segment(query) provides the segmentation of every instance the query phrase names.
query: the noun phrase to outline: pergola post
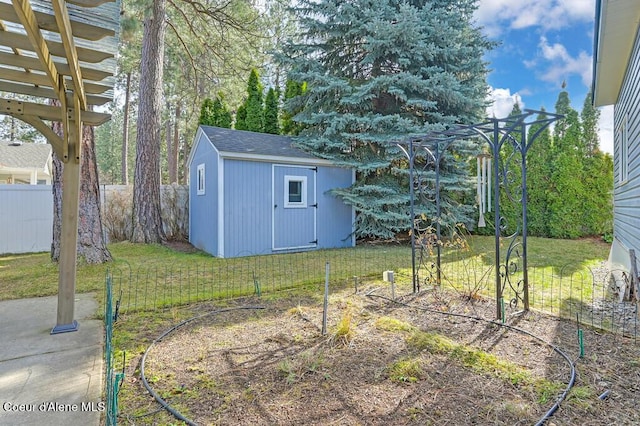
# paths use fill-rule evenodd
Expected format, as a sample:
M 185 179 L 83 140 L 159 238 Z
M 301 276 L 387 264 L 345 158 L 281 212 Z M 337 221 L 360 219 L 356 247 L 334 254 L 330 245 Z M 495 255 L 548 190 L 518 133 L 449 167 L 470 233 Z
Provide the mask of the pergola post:
M 74 319 L 75 311 L 75 298 L 78 230 L 79 204 L 80 181 L 81 175 L 80 147 L 82 134 L 81 125 L 70 126 L 68 146 L 68 154 L 69 160 L 64 163 L 62 181 L 62 200 L 61 237 L 59 270 L 57 317 L 56 326 L 51 330 L 51 334 L 55 334 L 74 331 L 78 330 L 78 322 Z

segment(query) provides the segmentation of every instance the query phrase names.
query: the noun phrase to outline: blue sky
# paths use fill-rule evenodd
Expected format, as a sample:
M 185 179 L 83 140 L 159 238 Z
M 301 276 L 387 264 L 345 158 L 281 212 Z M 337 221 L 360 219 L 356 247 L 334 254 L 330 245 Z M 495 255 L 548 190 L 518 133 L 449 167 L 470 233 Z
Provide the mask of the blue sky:
M 580 112 L 591 84 L 595 4 L 595 0 L 479 0 L 479 6 L 475 18 L 487 36 L 501 44 L 485 57 L 492 70 L 488 78 L 492 93 L 493 104 L 490 114 L 500 117 L 508 115 L 514 103 L 518 102 L 521 108 L 539 109 L 543 107 L 549 111 L 554 111 L 557 98 L 564 80 L 574 108 Z M 612 107 L 602 109 L 600 127 L 600 147 L 607 152 L 612 152 Z

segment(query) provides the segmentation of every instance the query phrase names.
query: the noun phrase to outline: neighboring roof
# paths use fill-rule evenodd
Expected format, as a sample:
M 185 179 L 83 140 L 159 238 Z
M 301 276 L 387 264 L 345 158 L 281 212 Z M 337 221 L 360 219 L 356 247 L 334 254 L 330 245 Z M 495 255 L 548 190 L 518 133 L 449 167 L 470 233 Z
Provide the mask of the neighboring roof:
M 25 143 L 21 145 L 12 145 L 8 142 L 0 142 L 0 167 L 4 168 L 21 169 L 44 169 L 47 165 L 48 161 L 51 156 L 52 148 L 50 144 L 32 143 Z
M 214 127 L 210 126 L 200 126 L 203 131 L 223 157 L 233 154 L 250 157 L 260 156 L 271 157 L 281 157 L 303 159 L 320 159 L 294 146 L 292 139 L 286 136 Z
M 640 20 L 640 3 L 636 0 L 596 0 L 596 7 L 593 62 L 593 80 L 592 84 L 593 102 L 595 106 L 611 105 L 617 102 L 624 78 L 632 52 Z

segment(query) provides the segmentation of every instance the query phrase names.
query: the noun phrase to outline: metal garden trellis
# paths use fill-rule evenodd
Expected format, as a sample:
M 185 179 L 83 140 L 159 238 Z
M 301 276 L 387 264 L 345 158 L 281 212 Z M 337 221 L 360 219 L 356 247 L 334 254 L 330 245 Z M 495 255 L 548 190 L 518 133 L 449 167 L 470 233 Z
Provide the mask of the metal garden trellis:
M 412 137 L 405 141 L 396 143 L 409 161 L 410 199 L 410 216 L 412 220 L 411 242 L 412 246 L 412 269 L 413 291 L 418 292 L 420 287 L 416 263 L 416 223 L 415 206 L 416 190 L 423 193 L 426 188 L 415 168 L 415 159 L 422 156 L 425 160 L 423 170 L 432 167 L 435 174 L 435 199 L 436 209 L 435 226 L 437 242 L 436 247 L 436 284 L 441 285 L 441 233 L 442 213 L 440 191 L 441 163 L 444 155 L 455 141 L 480 139 L 481 143 L 488 143 L 489 151 L 488 155 L 492 158 L 492 176 L 495 183 L 493 190 L 493 198 L 495 250 L 496 319 L 504 319 L 503 307 L 504 303 L 503 294 L 507 283 L 516 294 L 509 304 L 516 306 L 521 299 L 525 311 L 529 310 L 529 284 L 527 270 L 527 154 L 535 139 L 553 122 L 564 117 L 561 115 L 540 111 L 526 109 L 522 114 L 514 115 L 504 118 L 491 118 L 478 124 L 453 126 L 445 130 L 431 132 L 423 136 Z M 505 218 L 500 214 L 500 188 L 506 191 L 509 200 L 521 204 L 521 223 L 511 235 L 503 235 L 506 229 Z M 514 197 L 509 187 L 513 182 L 508 163 L 514 160 L 515 155 L 521 171 L 518 198 Z M 514 285 L 511 281 L 511 277 L 518 269 L 517 258 L 522 261 L 522 278 Z M 501 257 L 500 242 L 501 238 L 506 238 L 509 242 L 503 261 Z M 504 160 L 499 155 L 505 146 L 511 146 L 512 152 Z M 535 113 L 547 118 L 529 120 Z M 538 126 L 531 135 L 527 134 L 528 129 L 534 125 Z M 421 244 L 421 251 L 426 248 Z

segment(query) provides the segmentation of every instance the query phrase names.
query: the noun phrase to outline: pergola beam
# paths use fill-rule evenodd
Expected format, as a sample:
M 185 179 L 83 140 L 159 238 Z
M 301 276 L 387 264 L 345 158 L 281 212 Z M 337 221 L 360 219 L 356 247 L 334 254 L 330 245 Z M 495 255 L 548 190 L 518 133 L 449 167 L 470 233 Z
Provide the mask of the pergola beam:
M 111 30 L 99 27 L 89 24 L 72 20 L 70 23 L 70 27 L 73 33 L 78 35 L 87 40 L 96 41 L 108 36 L 113 36 L 114 32 Z M 48 31 L 57 32 L 57 24 L 55 18 L 52 16 L 38 11 L 34 11 L 34 14 L 41 29 Z M 11 6 L 10 4 L 0 2 L 0 15 L 2 19 L 8 22 L 20 23 L 19 16 Z
M 74 99 L 78 100 L 77 104 L 78 110 L 85 110 L 87 106 L 86 97 L 83 84 L 82 74 L 79 65 L 76 48 L 71 29 L 71 24 L 66 4 L 64 0 L 52 0 L 54 10 L 55 18 L 66 54 L 67 62 L 69 65 L 74 88 Z M 77 125 L 81 126 L 79 111 L 76 111 L 78 120 Z
M 50 80 L 50 86 L 56 88 L 57 86 L 60 90 L 64 90 L 64 87 L 60 87 L 60 76 L 53 62 L 52 57 L 46 42 L 40 31 L 36 17 L 30 3 L 26 0 L 12 0 L 14 8 L 27 34 L 27 37 L 30 42 L 31 48 L 37 55 L 44 67 L 45 72 Z
M 21 68 L 37 70 L 44 72 L 44 69 L 38 58 L 24 55 L 24 53 L 17 51 L 20 53 L 15 54 L 0 52 L 0 63 L 18 68 Z M 84 79 L 92 81 L 100 81 L 112 75 L 112 73 L 91 68 L 80 66 L 80 70 Z M 71 70 L 68 64 L 57 61 L 53 61 L 59 73 L 71 76 Z
M 16 100 L 0 98 L 0 112 L 7 114 L 18 115 L 28 115 L 38 117 L 43 120 L 54 121 L 60 121 L 61 107 L 46 105 L 30 102 L 18 101 Z M 81 121 L 88 125 L 98 126 L 107 122 L 110 118 L 109 114 L 102 113 L 91 111 L 81 111 Z M 68 110 L 64 115 L 68 117 Z
M 23 54 L 22 53 L 19 48 L 18 50 L 17 48 L 13 47 L 12 50 L 14 53 L 15 54 L 11 56 L 21 57 L 19 56 Z M 2 32 L 7 31 L 6 27 L 3 21 L 1 19 L 0 22 L 0 31 Z M 29 71 L 26 67 L 25 70 L 25 71 Z
M 52 81 L 48 75 L 37 72 L 30 72 L 15 70 L 4 68 L 0 68 L 0 80 L 5 80 L 17 82 L 30 83 L 37 86 L 45 86 L 50 87 L 56 90 L 58 85 L 52 85 Z M 103 93 L 111 90 L 111 87 L 102 84 L 90 83 L 84 83 L 84 90 L 86 93 L 97 94 Z M 61 73 L 57 72 L 58 77 L 62 77 Z
M 33 50 L 33 47 L 26 35 L 5 31 L 0 31 L 0 44 L 8 47 L 12 47 L 24 50 Z M 83 62 L 92 63 L 99 63 L 114 56 L 108 52 L 81 47 L 77 47 L 78 59 Z M 52 55 L 64 58 L 66 54 L 62 42 L 45 41 Z
M 45 73 L 49 79 L 49 84 L 57 94 L 58 99 L 61 103 L 61 107 L 59 110 L 58 120 L 62 120 L 64 136 L 63 134 L 62 159 L 63 162 L 67 162 L 69 158 L 69 146 L 75 142 L 70 138 L 69 119 L 66 108 L 67 101 L 66 96 L 66 87 L 63 75 L 58 72 L 46 42 L 40 30 L 36 16 L 28 0 L 12 0 L 13 5 L 19 19 L 23 25 L 32 47 L 45 69 Z M 0 73 L 0 77 L 7 74 L 6 69 L 4 73 Z M 28 73 L 31 77 L 33 73 Z
M 54 151 L 59 158 L 62 158 L 62 151 L 64 142 L 62 138 L 55 133 L 50 126 L 43 121 L 40 117 L 29 115 L 20 114 L 16 114 L 10 113 L 8 115 L 20 120 L 24 121 L 32 126 L 46 137 L 49 143 L 51 144 Z
M 9 93 L 20 94 L 42 98 L 57 99 L 57 94 L 52 89 L 38 86 L 0 81 L 0 92 L 5 92 Z M 92 95 L 88 94 L 87 97 L 87 101 L 88 105 L 103 105 L 112 101 L 112 98 L 104 96 Z M 69 94 L 67 98 L 68 103 L 73 102 Z
M 112 1 L 114 0 L 68 0 L 68 3 L 84 7 L 92 8 L 90 7 L 97 7 L 105 3 L 107 3 Z

